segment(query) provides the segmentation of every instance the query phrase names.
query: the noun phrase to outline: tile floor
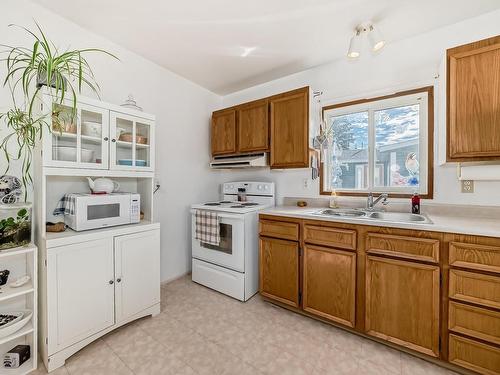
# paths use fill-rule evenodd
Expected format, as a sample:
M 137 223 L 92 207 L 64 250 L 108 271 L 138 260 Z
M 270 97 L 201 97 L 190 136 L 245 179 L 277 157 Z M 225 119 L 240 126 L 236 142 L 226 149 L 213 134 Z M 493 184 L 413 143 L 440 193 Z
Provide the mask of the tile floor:
M 162 287 L 162 313 L 154 318 L 145 318 L 121 328 L 105 336 L 68 359 L 65 366 L 52 373 L 56 375 L 125 375 L 129 374 L 174 375 L 261 375 L 265 374 L 282 375 L 308 374 L 315 375 L 451 375 L 455 373 L 363 338 L 263 302 L 258 295 L 246 303 L 242 303 L 194 283 L 186 276 Z M 33 375 L 46 374 L 42 365 Z

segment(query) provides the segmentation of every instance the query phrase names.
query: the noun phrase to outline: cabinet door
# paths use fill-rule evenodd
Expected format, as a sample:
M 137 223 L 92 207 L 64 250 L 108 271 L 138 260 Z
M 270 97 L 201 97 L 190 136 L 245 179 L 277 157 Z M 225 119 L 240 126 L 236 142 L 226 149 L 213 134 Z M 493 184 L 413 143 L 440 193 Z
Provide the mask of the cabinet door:
M 47 266 L 48 284 L 47 293 L 48 315 L 48 339 L 49 355 L 54 353 L 113 325 L 114 321 L 114 280 L 113 257 L 113 240 L 109 238 L 80 243 L 48 249 Z
M 154 171 L 154 123 L 149 120 L 120 113 L 115 112 L 111 112 L 110 117 L 110 136 L 111 140 L 110 147 L 110 169 L 117 170 Z
M 265 100 L 251 103 L 238 107 L 238 151 L 243 153 L 257 151 L 268 151 L 269 147 L 268 105 L 268 102 Z
M 303 267 L 303 304 L 304 310 L 320 316 L 351 327 L 355 326 L 355 297 L 356 275 L 356 254 L 352 252 L 317 246 L 306 245 L 304 248 Z
M 448 50 L 448 156 L 448 161 L 466 161 L 500 159 L 500 103 L 498 99 L 500 95 L 500 37 L 495 37 Z
M 260 237 L 260 293 L 264 296 L 295 307 L 299 307 L 299 246 L 297 242 Z
M 72 104 L 68 99 L 61 103 L 52 103 L 50 115 L 51 131 L 44 134 L 44 166 L 65 167 L 97 169 L 109 169 L 109 111 L 101 108 L 78 102 L 76 114 L 72 114 Z M 50 103 L 52 99 L 49 95 L 44 95 L 44 101 Z
M 368 256 L 366 263 L 366 329 L 369 334 L 435 357 L 439 356 L 439 307 L 440 271 L 438 266 Z
M 115 266 L 116 288 L 116 318 L 117 324 L 128 320 L 136 314 L 160 302 L 160 234 L 159 230 L 149 231 L 115 237 Z
M 309 165 L 308 155 L 309 111 L 309 88 L 304 88 L 270 98 L 271 143 L 271 168 L 307 168 Z
M 236 110 L 226 110 L 228 111 L 214 112 L 212 116 L 211 133 L 211 147 L 212 155 L 232 154 L 237 152 L 236 137 Z

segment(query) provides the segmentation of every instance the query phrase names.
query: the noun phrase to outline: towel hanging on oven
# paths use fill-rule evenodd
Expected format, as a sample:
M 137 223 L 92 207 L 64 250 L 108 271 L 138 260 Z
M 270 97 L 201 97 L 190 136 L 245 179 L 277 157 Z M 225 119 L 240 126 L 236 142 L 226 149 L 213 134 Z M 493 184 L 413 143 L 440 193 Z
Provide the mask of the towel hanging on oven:
M 219 216 L 215 212 L 204 210 L 196 210 L 195 223 L 195 232 L 195 239 L 205 243 L 217 246 L 220 244 L 220 227 Z

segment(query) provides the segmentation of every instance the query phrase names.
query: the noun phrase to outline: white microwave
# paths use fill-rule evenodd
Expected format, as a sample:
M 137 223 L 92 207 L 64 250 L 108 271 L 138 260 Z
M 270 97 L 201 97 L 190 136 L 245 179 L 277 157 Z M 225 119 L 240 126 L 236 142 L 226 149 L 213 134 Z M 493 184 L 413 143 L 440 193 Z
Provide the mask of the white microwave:
M 111 194 L 96 195 L 88 194 L 76 194 L 72 195 L 74 201 L 71 208 L 72 213 L 68 214 L 66 213 L 64 218 L 65 224 L 75 231 L 81 231 L 112 226 L 134 223 L 140 222 L 140 195 L 135 193 L 113 193 Z

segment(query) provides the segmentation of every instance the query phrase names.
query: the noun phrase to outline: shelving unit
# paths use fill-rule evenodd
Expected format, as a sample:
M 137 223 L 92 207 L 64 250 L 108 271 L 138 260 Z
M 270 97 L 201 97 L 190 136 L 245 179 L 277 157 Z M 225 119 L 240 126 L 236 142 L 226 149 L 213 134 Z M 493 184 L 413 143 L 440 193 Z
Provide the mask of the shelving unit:
M 32 316 L 29 322 L 23 327 L 9 336 L 0 338 L 0 359 L 7 352 L 19 344 L 30 345 L 31 359 L 18 368 L 10 369 L 3 367 L 3 360 L 0 364 L 0 374 L 19 375 L 27 374 L 36 369 L 38 346 L 37 348 L 38 296 L 38 272 L 37 268 L 38 262 L 38 248 L 31 244 L 30 245 L 6 250 L 0 252 L 0 261 L 2 265 L 2 269 L 8 269 L 10 272 L 8 283 L 0 288 L 0 311 L 13 311 L 25 309 L 32 311 Z M 29 275 L 32 279 L 25 285 L 17 288 L 13 288 L 9 285 L 18 278 L 25 275 Z

